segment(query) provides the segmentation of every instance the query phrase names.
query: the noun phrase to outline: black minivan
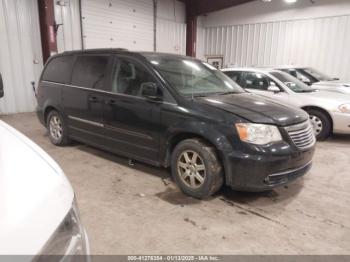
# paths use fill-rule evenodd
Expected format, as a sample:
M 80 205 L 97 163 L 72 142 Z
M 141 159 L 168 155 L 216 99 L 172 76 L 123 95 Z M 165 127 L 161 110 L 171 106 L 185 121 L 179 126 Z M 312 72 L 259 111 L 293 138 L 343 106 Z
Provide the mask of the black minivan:
M 308 116 L 304 111 L 277 103 L 247 92 L 214 67 L 204 62 L 184 56 L 146 52 L 131 52 L 121 49 L 99 49 L 97 50 L 73 51 L 53 56 L 47 63 L 42 73 L 37 92 L 38 103 L 37 114 L 40 120 L 48 129 L 50 139 L 54 145 L 65 145 L 72 139 L 121 155 L 156 166 L 171 167 L 173 178 L 184 193 L 197 198 L 205 198 L 215 193 L 224 183 L 236 190 L 251 191 L 264 191 L 289 182 L 303 175 L 310 169 L 315 147 L 315 140 Z

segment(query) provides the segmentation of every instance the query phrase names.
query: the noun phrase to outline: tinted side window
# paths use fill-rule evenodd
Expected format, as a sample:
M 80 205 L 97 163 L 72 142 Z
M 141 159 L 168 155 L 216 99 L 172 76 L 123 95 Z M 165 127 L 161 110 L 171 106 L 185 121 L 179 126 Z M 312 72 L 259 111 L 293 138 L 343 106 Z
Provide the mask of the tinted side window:
M 141 90 L 141 84 L 149 82 L 155 82 L 153 76 L 142 66 L 134 62 L 124 59 L 119 59 L 116 66 L 112 82 L 111 90 L 112 92 L 124 94 L 136 96 L 140 96 Z
M 278 86 L 275 82 L 265 75 L 260 73 L 256 73 L 251 72 L 247 73 L 244 83 L 245 88 L 252 89 L 263 90 L 267 91 L 269 86 L 273 85 Z
M 102 89 L 106 72 L 109 56 L 95 55 L 93 56 L 78 56 L 76 62 L 74 66 L 71 83 L 73 85 L 88 88 L 98 89 Z
M 70 78 L 71 71 L 73 59 L 73 56 L 62 56 L 52 59 L 46 67 L 42 77 L 42 80 L 53 82 L 62 83 L 68 83 Z
M 234 71 L 235 72 L 226 71 L 228 72 L 223 72 L 234 81 L 239 84 L 241 80 L 241 78 L 242 72 Z

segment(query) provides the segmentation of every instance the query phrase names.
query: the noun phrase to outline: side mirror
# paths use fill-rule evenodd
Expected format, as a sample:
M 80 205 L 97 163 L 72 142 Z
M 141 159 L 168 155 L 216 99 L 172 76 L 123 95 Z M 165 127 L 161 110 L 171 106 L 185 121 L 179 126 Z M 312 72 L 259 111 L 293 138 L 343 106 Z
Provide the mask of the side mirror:
M 309 79 L 306 79 L 302 80 L 303 83 L 309 86 L 313 85 L 312 84 L 310 80 Z
M 2 77 L 0 73 L 0 97 L 1 99 L 4 95 L 4 91 Z
M 273 85 L 269 86 L 267 90 L 271 92 L 277 93 L 281 92 L 280 91 L 279 87 L 275 86 L 276 85 Z
M 161 95 L 160 97 L 159 90 L 157 84 L 151 82 L 141 83 L 141 96 L 146 98 L 150 100 L 159 101 L 161 100 Z

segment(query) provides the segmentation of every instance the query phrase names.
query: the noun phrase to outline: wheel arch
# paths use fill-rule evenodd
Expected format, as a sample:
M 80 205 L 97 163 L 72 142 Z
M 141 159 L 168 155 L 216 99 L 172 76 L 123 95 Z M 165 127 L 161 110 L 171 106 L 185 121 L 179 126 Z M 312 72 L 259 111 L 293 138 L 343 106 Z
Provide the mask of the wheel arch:
M 330 121 L 331 126 L 331 130 L 333 133 L 333 129 L 334 123 L 333 119 L 331 115 L 326 109 L 316 106 L 304 106 L 300 109 L 302 109 L 307 112 L 309 111 L 307 110 L 316 110 L 321 112 L 325 114 Z
M 47 123 L 47 118 L 49 114 L 52 110 L 58 111 L 59 110 L 55 107 L 50 105 L 48 106 L 44 109 L 44 121 L 46 125 Z
M 180 131 L 182 132 L 177 132 L 171 135 L 168 139 L 166 143 L 165 154 L 163 164 L 164 167 L 171 167 L 171 159 L 172 153 L 176 146 L 182 141 L 189 139 L 200 139 L 206 143 L 214 148 L 218 156 L 221 165 L 224 171 L 224 184 L 226 181 L 227 170 L 227 166 L 225 163 L 224 150 L 228 148 L 224 148 L 223 149 L 223 144 L 227 147 L 229 146 L 228 140 L 227 143 L 222 143 L 225 138 L 222 136 L 218 138 L 217 134 L 211 137 L 206 136 L 203 134 L 191 131 Z

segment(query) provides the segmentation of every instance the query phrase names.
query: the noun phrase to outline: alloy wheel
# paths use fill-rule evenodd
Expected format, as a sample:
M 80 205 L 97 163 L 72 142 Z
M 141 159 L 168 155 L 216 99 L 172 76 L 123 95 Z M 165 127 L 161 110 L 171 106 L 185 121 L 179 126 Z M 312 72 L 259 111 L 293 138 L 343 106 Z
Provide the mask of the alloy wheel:
M 205 181 L 206 175 L 206 170 L 205 165 L 203 160 L 199 155 L 199 154 L 195 152 L 190 150 L 185 150 L 187 151 L 182 152 L 178 158 L 177 165 L 177 170 L 180 177 L 183 182 L 189 187 L 193 189 L 196 189 L 202 186 Z
M 56 140 L 60 140 L 62 137 L 63 131 L 61 119 L 57 116 L 55 115 L 51 117 L 50 122 L 49 129 L 50 127 L 50 135 Z

